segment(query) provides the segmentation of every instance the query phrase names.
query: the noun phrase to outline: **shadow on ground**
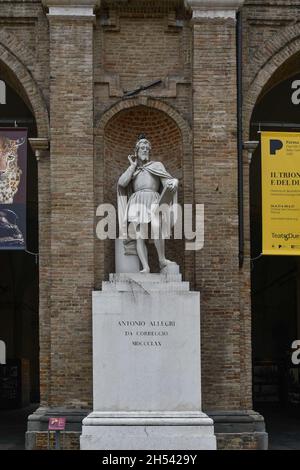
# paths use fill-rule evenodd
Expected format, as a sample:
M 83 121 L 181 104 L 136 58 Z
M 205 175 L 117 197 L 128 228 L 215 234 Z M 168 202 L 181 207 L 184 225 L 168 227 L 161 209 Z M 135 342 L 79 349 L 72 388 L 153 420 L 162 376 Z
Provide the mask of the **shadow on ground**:
M 300 406 L 290 407 L 286 407 L 284 408 L 277 405 L 269 406 L 256 406 L 255 410 L 262 414 L 265 419 L 267 431 L 269 435 L 269 450 L 300 450 Z
M 34 411 L 38 408 L 39 404 L 32 404 L 25 408 L 13 410 L 0 410 L 0 450 L 25 450 L 25 434 L 27 426 L 27 417 Z

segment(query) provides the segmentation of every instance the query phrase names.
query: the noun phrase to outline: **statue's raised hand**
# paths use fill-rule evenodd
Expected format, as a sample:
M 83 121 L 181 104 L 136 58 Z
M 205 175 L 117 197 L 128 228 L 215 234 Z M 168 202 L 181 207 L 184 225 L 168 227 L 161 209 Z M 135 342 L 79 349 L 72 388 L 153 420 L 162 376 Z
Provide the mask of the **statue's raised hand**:
M 136 167 L 137 165 L 137 160 L 135 156 L 133 155 L 129 155 L 128 158 L 129 161 L 131 166 Z

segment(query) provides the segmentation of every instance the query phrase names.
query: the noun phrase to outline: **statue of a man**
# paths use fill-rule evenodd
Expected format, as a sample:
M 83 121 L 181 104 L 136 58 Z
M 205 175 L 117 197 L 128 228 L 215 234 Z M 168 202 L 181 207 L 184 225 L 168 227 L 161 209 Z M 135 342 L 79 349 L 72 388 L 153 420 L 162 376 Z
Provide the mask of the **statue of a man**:
M 149 273 L 150 269 L 148 259 L 147 247 L 144 238 L 137 235 L 143 233 L 148 233 L 149 224 L 156 225 L 162 224 L 162 218 L 153 210 L 158 207 L 161 197 L 162 190 L 166 190 L 173 194 L 173 203 L 177 203 L 178 180 L 169 174 L 162 163 L 150 161 L 150 156 L 151 146 L 150 141 L 146 139 L 144 135 L 141 135 L 136 144 L 135 155 L 128 155 L 130 166 L 121 176 L 118 182 L 118 207 L 120 231 L 120 235 L 127 232 L 127 227 L 130 222 L 133 227 L 136 235 L 133 240 L 127 239 L 124 244 L 126 254 L 137 254 L 142 265 L 142 273 Z M 165 258 L 165 240 L 163 234 L 164 231 L 162 227 L 158 227 L 159 236 L 154 238 L 154 242 L 157 252 L 161 271 L 173 262 Z

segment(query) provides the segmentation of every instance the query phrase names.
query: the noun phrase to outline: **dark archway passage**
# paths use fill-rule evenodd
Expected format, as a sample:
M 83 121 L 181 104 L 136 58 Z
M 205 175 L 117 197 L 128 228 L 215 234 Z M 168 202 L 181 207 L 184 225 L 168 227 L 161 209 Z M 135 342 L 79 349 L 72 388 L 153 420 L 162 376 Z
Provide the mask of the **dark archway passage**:
M 293 421 L 293 431 L 300 432 L 300 367 L 292 364 L 291 358 L 292 352 L 291 346 L 293 341 L 300 338 L 300 259 L 296 256 L 260 256 L 262 251 L 261 242 L 262 237 L 261 164 L 261 150 L 260 144 L 253 156 L 250 171 L 251 236 L 251 245 L 252 271 L 251 275 L 253 372 L 253 396 L 255 408 L 264 415 L 270 436 L 271 449 L 275 445 L 272 441 L 272 429 L 276 435 L 277 424 L 287 422 L 291 417 L 296 420 L 299 415 L 298 427 Z M 251 139 L 259 140 L 259 130 L 266 131 L 300 132 L 300 121 L 299 117 L 300 105 L 292 100 L 295 84 L 300 78 L 300 73 L 291 70 L 286 66 L 281 81 L 278 72 L 271 82 L 268 91 L 264 91 L 253 112 L 251 123 Z
M 0 410 L 16 409 L 39 401 L 39 346 L 38 317 L 39 293 L 38 268 L 38 260 L 36 256 L 24 251 L 0 250 L 0 339 L 6 343 L 7 364 L 1 366 L 0 385 Z M 16 89 L 5 67 L 0 66 L 0 80 L 4 81 L 6 89 L 6 102 L 0 105 L 0 127 L 9 128 L 17 126 L 28 129 L 28 136 L 33 138 L 37 136 L 36 126 L 33 114 L 21 96 L 21 90 Z M 27 250 L 33 253 L 38 253 L 38 189 L 37 166 L 35 158 L 28 144 L 27 187 Z

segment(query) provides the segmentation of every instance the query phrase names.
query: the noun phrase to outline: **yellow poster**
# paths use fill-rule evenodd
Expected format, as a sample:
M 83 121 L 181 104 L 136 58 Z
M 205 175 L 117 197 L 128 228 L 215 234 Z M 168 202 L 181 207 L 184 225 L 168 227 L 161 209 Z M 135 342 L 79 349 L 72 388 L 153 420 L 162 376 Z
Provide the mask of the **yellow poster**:
M 282 132 L 262 132 L 261 137 L 261 142 L 262 156 L 261 160 L 262 178 L 262 224 L 263 234 L 262 253 L 265 255 L 300 255 L 300 133 Z

